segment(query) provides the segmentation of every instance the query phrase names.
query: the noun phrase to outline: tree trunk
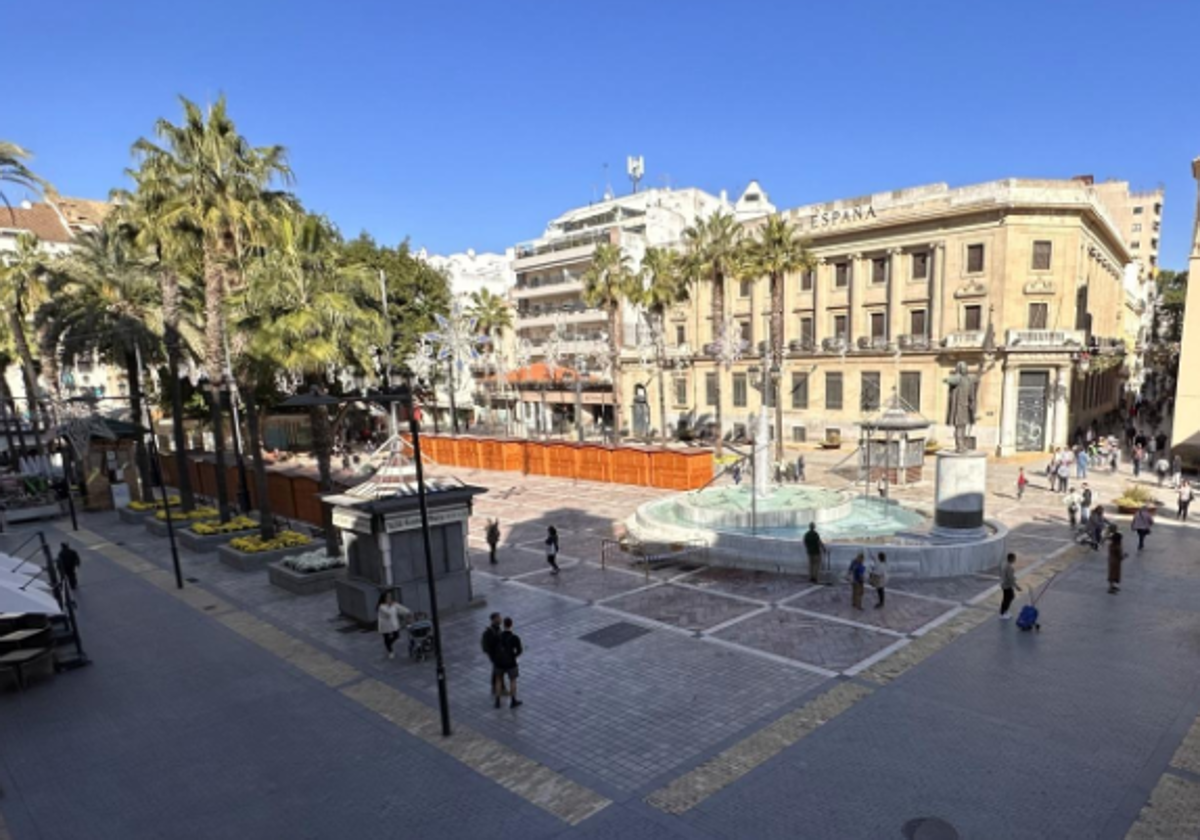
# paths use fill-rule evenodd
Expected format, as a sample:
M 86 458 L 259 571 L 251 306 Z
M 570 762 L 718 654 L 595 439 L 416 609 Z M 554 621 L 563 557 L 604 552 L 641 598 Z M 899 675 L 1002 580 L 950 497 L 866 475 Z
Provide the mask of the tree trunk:
M 783 276 L 777 273 L 770 277 L 770 289 L 772 310 L 771 317 L 771 353 L 773 369 L 771 373 L 772 396 L 774 400 L 775 426 L 775 459 L 778 464 L 784 460 L 783 419 L 783 406 L 784 314 L 784 287 Z
M 609 312 L 610 349 L 612 376 L 614 411 L 614 428 L 613 432 L 615 445 L 619 445 L 621 440 L 622 416 L 622 406 L 620 356 L 621 338 L 619 334 L 620 324 L 620 307 L 619 303 L 610 307 Z
M 657 333 L 658 379 L 661 445 L 665 448 L 669 445 L 669 438 L 667 430 L 667 411 L 665 379 L 666 375 L 665 332 L 665 312 L 659 312 L 655 315 L 657 322 Z
M 224 452 L 223 410 L 220 386 L 214 385 L 209 391 L 210 408 L 214 439 L 217 505 L 219 513 L 219 521 L 224 524 L 230 520 L 227 479 L 227 470 Z
M 180 335 L 178 330 L 180 314 L 180 294 L 177 275 L 168 271 L 162 277 L 162 299 L 165 340 L 169 372 L 168 376 L 171 402 L 173 446 L 177 477 L 176 485 L 180 493 L 182 511 L 191 512 L 196 506 L 188 465 L 182 385 L 179 378 L 179 368 L 181 360 Z
M 131 350 L 125 353 L 126 374 L 129 386 L 131 417 L 133 423 L 139 426 L 147 419 L 143 406 L 137 355 Z M 141 487 L 138 497 L 141 501 L 150 501 L 153 497 L 153 484 L 150 471 L 148 454 L 143 435 L 138 435 L 135 444 L 135 461 Z M 149 428 L 149 434 L 154 434 L 154 428 Z
M 5 377 L 6 367 L 0 367 L 0 423 L 3 423 L 5 440 L 7 445 L 7 450 L 10 461 L 14 460 L 17 455 L 16 441 L 11 423 L 16 417 L 9 411 L 12 404 L 11 394 Z M 18 423 L 17 432 L 21 431 Z
M 328 413 L 325 406 L 314 406 L 309 409 L 313 435 L 313 445 L 318 467 L 320 493 L 325 494 L 332 492 L 331 451 L 331 431 Z M 339 550 L 337 535 L 332 522 L 332 512 L 330 506 L 322 504 L 322 527 L 324 531 L 327 555 L 331 557 L 338 556 Z
M 217 497 L 221 523 L 228 522 L 230 517 L 222 424 L 221 383 L 223 379 L 223 310 L 225 283 L 224 271 L 220 262 L 220 249 L 218 244 L 206 239 L 203 248 L 203 265 L 205 289 L 205 365 L 210 384 L 210 407 L 214 434 L 217 481 Z
M 255 389 L 252 383 L 247 382 L 242 384 L 242 396 L 246 411 L 247 427 L 255 477 L 261 537 L 265 540 L 273 539 L 277 535 L 269 498 L 269 483 L 261 444 L 260 425 Z
M 57 342 L 50 334 L 48 330 L 44 330 L 39 336 L 39 353 L 43 378 L 48 382 L 50 398 L 46 418 L 52 418 L 52 422 L 57 422 L 56 412 L 54 408 L 61 397 L 60 376 L 60 367 L 58 363 L 57 348 Z
M 724 275 L 719 271 L 715 271 L 712 280 L 712 315 L 714 340 L 719 342 L 721 329 L 724 321 L 725 298 Z M 718 457 L 722 455 L 723 450 L 722 393 L 722 363 L 718 358 L 715 365 L 715 423 L 716 427 L 715 444 L 715 453 Z
M 48 465 L 47 455 L 38 418 L 37 385 L 37 377 L 32 356 L 25 332 L 23 320 L 18 308 L 14 306 L 10 312 L 10 328 L 14 344 L 21 362 L 25 381 L 26 397 L 30 418 L 31 431 L 34 438 L 34 447 L 40 459 Z

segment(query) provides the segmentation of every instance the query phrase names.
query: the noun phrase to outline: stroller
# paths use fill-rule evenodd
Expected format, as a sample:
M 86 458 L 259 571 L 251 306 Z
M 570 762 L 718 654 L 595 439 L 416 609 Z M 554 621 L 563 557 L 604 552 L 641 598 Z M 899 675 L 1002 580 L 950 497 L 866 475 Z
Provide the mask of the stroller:
M 418 613 L 413 622 L 409 624 L 407 628 L 409 639 L 409 654 L 411 659 L 420 662 L 425 660 L 434 653 L 434 647 L 433 626 L 423 613 Z

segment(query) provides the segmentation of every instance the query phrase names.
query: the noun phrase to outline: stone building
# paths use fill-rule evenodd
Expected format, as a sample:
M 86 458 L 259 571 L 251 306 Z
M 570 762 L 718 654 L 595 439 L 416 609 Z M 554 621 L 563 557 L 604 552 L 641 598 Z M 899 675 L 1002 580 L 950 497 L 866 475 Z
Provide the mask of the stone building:
M 978 418 L 973 432 L 979 448 L 995 452 L 1038 451 L 1067 443 L 1073 431 L 1115 409 L 1122 395 L 1127 334 L 1125 277 L 1133 256 L 1108 205 L 1089 179 L 1055 180 L 1010 179 L 956 188 L 935 184 L 796 208 L 785 213 L 806 239 L 818 266 L 785 279 L 785 360 L 779 378 L 787 443 L 857 437 L 857 424 L 894 396 L 934 422 L 934 436 L 944 444 L 953 436 L 945 425 L 946 377 L 961 360 L 979 377 Z M 727 316 L 734 318 L 748 349 L 726 369 L 713 355 L 719 328 L 711 318 L 711 288 L 694 288 L 691 302 L 669 314 L 666 340 L 687 362 L 669 373 L 668 414 L 672 422 L 687 415 L 700 421 L 713 414 L 719 389 L 725 432 L 749 427 L 749 418 L 763 405 L 760 384 L 770 311 L 767 281 L 727 280 Z M 628 407 L 636 387 L 653 377 L 631 358 L 623 364 L 622 385 Z M 762 220 L 745 223 L 750 236 Z M 646 387 L 652 402 L 657 389 Z

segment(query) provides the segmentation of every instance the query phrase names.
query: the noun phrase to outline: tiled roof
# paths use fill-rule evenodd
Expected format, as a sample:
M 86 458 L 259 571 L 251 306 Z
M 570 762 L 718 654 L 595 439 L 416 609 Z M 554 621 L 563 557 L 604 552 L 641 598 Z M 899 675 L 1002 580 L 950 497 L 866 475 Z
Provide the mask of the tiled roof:
M 107 215 L 113 208 L 112 204 L 102 201 L 88 199 L 56 196 L 52 199 L 71 227 L 82 226 L 99 226 Z
M 12 229 L 31 232 L 44 242 L 65 243 L 72 241 L 72 234 L 53 207 L 44 203 L 31 204 L 28 208 L 14 204 L 10 208 L 0 203 L 0 229 Z

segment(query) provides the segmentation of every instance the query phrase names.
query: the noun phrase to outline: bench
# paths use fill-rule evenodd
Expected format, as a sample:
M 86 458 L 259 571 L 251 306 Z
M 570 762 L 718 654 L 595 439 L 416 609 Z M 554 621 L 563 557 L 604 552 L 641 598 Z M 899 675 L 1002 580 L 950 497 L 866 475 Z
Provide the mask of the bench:
M 0 655 L 0 675 L 7 673 L 14 674 L 17 687 L 22 690 L 27 687 L 28 683 L 29 670 L 38 666 L 45 666 L 42 676 L 50 676 L 53 672 L 53 654 L 51 648 L 28 648 L 13 651 Z

